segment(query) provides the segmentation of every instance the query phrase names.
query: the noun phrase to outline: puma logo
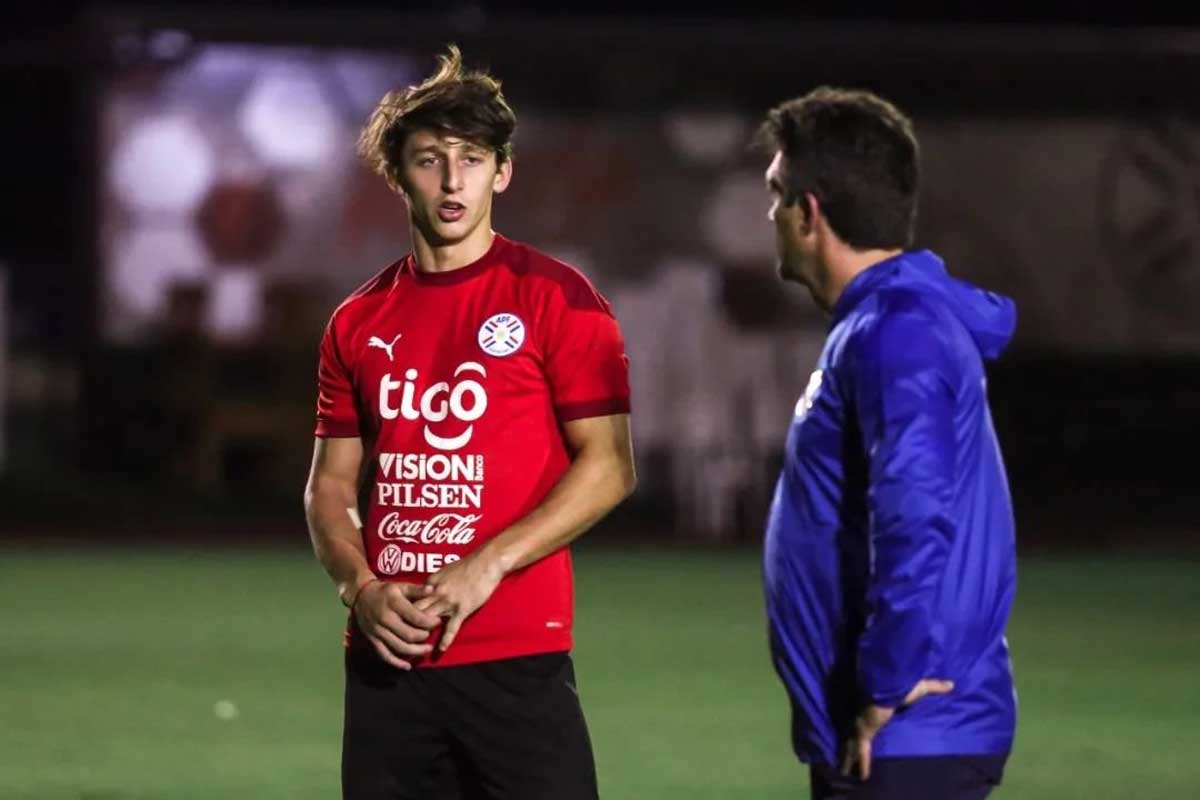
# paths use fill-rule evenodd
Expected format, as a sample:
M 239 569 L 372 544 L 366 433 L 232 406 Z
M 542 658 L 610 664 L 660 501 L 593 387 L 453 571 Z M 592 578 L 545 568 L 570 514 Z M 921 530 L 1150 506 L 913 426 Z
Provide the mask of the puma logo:
M 375 347 L 385 350 L 390 361 L 394 360 L 393 348 L 395 343 L 400 338 L 402 334 L 397 334 L 389 343 L 376 336 L 371 336 L 368 342 L 368 348 Z

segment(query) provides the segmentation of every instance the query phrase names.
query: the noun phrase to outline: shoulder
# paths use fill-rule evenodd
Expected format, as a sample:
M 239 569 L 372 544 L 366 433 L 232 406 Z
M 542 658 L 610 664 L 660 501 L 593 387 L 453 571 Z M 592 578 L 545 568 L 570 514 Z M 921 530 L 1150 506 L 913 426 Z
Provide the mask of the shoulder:
M 561 304 L 571 309 L 600 311 L 612 315 L 611 306 L 586 275 L 576 267 L 521 242 L 509 241 L 508 265 L 515 278 L 525 283 L 536 299 L 544 303 Z
M 883 288 L 858 310 L 852 345 L 862 366 L 879 365 L 886 371 L 914 369 L 947 365 L 955 361 L 957 325 L 952 313 L 935 297 L 908 287 Z
M 330 328 L 336 330 L 352 327 L 357 319 L 368 309 L 372 309 L 383 300 L 394 285 L 397 273 L 405 259 L 400 259 L 382 270 L 354 290 L 336 307 L 330 317 Z

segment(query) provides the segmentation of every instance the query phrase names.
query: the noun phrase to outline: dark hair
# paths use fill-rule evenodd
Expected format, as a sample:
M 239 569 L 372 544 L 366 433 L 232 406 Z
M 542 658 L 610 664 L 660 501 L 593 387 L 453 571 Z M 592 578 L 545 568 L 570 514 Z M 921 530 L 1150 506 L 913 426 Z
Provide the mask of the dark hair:
M 919 175 L 919 148 L 910 119 L 889 102 L 869 92 L 822 86 L 803 96 L 785 102 L 770 110 L 760 129 L 757 142 L 768 151 L 782 151 L 786 160 L 782 176 L 786 203 L 794 202 L 810 192 L 816 197 L 834 233 L 855 249 L 911 247 L 914 233 Z
M 468 141 L 494 150 L 500 163 L 511 157 L 512 149 L 511 140 L 516 124 L 515 114 L 502 94 L 500 82 L 485 72 L 464 70 L 460 50 L 451 44 L 447 54 L 438 57 L 439 70 L 419 85 L 391 91 L 379 102 L 358 140 L 358 152 L 376 172 L 384 176 L 390 185 L 397 188 L 402 170 L 402 151 L 408 136 L 417 129 L 425 128 L 459 136 Z

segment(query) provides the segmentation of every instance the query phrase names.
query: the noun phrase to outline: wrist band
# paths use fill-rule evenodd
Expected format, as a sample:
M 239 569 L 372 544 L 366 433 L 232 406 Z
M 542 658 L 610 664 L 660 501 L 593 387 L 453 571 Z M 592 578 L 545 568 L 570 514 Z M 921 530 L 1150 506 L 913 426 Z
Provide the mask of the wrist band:
M 380 579 L 376 577 L 372 577 L 360 585 L 357 589 L 351 602 L 347 607 L 353 612 L 356 604 L 364 589 L 372 583 L 380 581 Z

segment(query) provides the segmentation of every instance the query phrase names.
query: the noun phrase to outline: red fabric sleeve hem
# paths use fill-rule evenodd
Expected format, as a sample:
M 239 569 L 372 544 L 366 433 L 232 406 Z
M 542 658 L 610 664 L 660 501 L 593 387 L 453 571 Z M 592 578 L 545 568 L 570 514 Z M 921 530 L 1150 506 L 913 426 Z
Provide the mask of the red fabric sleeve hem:
M 352 438 L 361 436 L 358 421 L 317 420 L 315 435 L 320 438 Z
M 616 397 L 577 403 L 564 404 L 556 407 L 556 415 L 560 422 L 565 422 L 583 418 L 603 416 L 626 413 L 630 413 L 630 401 L 628 397 Z

